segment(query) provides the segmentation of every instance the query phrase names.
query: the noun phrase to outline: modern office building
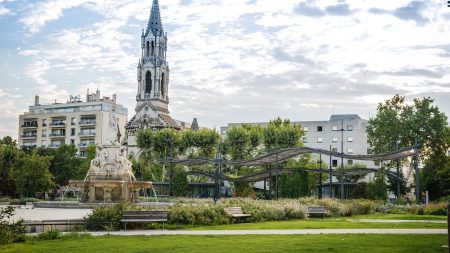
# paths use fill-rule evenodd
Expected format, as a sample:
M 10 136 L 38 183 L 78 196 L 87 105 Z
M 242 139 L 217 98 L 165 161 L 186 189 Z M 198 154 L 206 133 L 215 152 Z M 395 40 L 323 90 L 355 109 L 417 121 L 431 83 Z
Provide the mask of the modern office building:
M 127 109 L 121 105 L 116 103 L 117 96 L 114 94 L 112 98 L 108 97 L 101 98 L 99 89 L 94 93 L 90 94 L 88 89 L 85 102 L 81 101 L 79 96 L 75 97 L 71 96 L 69 101 L 65 103 L 56 103 L 45 105 L 40 105 L 38 94 L 35 98 L 35 104 L 29 107 L 29 111 L 19 116 L 19 131 L 18 142 L 20 147 L 42 147 L 57 148 L 64 144 L 72 144 L 77 146 L 79 151 L 79 156 L 84 157 L 86 147 L 91 144 L 100 144 L 98 145 L 110 144 L 111 140 L 116 140 L 123 136 L 125 131 L 124 127 L 127 121 Z
M 370 146 L 367 142 L 367 135 L 366 130 L 367 124 L 367 120 L 363 119 L 356 114 L 345 114 L 343 115 L 332 115 L 329 120 L 321 121 L 305 121 L 291 122 L 295 124 L 301 125 L 305 133 L 302 140 L 305 146 L 313 148 L 317 148 L 326 150 L 330 150 L 334 152 L 342 152 L 342 146 L 344 154 L 354 154 L 363 155 L 371 153 Z M 228 129 L 237 126 L 244 124 L 267 126 L 269 122 L 260 122 L 258 123 L 229 123 L 228 126 L 221 127 L 221 135 L 226 135 Z M 339 168 L 341 165 L 341 159 L 337 157 L 332 157 L 330 163 L 330 157 L 325 155 L 321 157 L 324 163 L 331 164 L 333 168 Z M 355 161 L 347 159 L 344 159 L 344 167 L 346 164 L 351 165 L 356 163 L 365 164 L 368 168 L 373 168 L 377 165 L 371 161 Z

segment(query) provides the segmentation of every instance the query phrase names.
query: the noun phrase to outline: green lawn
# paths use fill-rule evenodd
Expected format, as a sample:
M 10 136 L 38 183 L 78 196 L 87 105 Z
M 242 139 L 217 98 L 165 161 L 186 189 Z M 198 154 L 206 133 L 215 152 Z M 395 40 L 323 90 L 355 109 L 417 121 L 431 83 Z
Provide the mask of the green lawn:
M 250 230 L 257 229 L 331 229 L 348 228 L 346 229 L 357 228 L 447 228 L 447 223 L 428 223 L 410 222 L 406 223 L 396 222 L 361 222 L 357 220 L 364 219 L 409 220 L 445 220 L 446 216 L 433 216 L 402 214 L 372 214 L 370 215 L 364 215 L 348 217 L 324 218 L 325 219 L 316 218 L 312 218 L 308 220 L 270 221 L 272 222 L 246 223 L 242 223 L 226 225 L 208 226 L 190 228 L 188 229 L 201 230 L 239 230 L 246 229 Z
M 233 253 L 244 252 L 248 253 L 259 252 L 369 252 L 373 253 L 380 252 L 431 252 L 448 252 L 441 246 L 447 243 L 447 235 L 363 235 L 268 235 L 212 236 L 146 236 L 108 236 L 92 238 L 70 239 L 63 239 L 52 241 L 31 242 L 0 247 L 0 252 L 11 252 L 32 253 L 44 252 L 48 253 L 55 252 L 69 253 L 74 252 L 100 252 L 111 253 L 118 252 L 122 253 L 131 252 L 140 253 L 149 252 L 182 252 Z

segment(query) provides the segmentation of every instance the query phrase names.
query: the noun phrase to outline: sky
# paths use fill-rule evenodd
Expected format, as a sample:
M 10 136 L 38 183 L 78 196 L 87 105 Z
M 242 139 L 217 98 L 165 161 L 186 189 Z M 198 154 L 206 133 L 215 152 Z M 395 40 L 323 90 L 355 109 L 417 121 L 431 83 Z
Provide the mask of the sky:
M 261 122 L 279 117 L 293 120 L 328 120 L 331 114 L 355 113 L 366 119 L 375 115 L 377 104 L 397 94 L 405 96 L 409 100 L 430 96 L 445 114 L 450 116 L 450 11 L 445 0 L 415 1 L 405 0 L 354 0 L 350 1 L 312 0 L 160 0 L 162 24 L 168 35 L 167 57 L 170 68 L 169 95 L 171 116 L 190 123 L 195 116 L 201 126 L 218 128 L 232 122 Z M 84 99 L 87 90 L 100 89 L 103 95 L 117 94 L 118 102 L 128 108 L 130 119 L 134 112 L 137 89 L 136 70 L 140 53 L 140 37 L 149 17 L 151 1 L 125 0 L 0 0 L 0 128 L 0 137 L 10 135 L 17 139 L 19 113 L 23 114 L 34 101 L 34 95 L 39 94 L 41 104 L 66 101 L 70 95 L 80 95 Z

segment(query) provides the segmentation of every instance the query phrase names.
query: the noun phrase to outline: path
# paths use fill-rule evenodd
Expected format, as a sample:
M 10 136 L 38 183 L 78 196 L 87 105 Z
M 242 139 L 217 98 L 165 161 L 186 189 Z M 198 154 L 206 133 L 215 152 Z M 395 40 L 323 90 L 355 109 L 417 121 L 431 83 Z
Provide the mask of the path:
M 112 235 L 133 236 L 142 235 L 150 236 L 169 235 L 298 235 L 321 234 L 447 234 L 447 229 L 298 229 L 296 230 L 134 230 L 124 231 L 102 232 L 89 232 L 95 236 L 100 236 L 109 234 Z

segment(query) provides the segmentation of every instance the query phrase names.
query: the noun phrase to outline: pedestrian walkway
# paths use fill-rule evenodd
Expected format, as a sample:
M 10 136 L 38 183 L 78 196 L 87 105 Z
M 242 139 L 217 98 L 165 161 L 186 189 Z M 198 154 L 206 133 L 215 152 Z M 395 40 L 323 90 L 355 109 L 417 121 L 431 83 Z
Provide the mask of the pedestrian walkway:
M 134 230 L 124 231 L 102 232 L 89 232 L 95 236 L 111 235 L 132 236 L 144 235 L 147 236 L 172 235 L 190 235 L 194 236 L 199 235 L 199 236 L 208 235 L 299 235 L 322 234 L 447 234 L 447 229 L 299 229 L 295 230 Z

